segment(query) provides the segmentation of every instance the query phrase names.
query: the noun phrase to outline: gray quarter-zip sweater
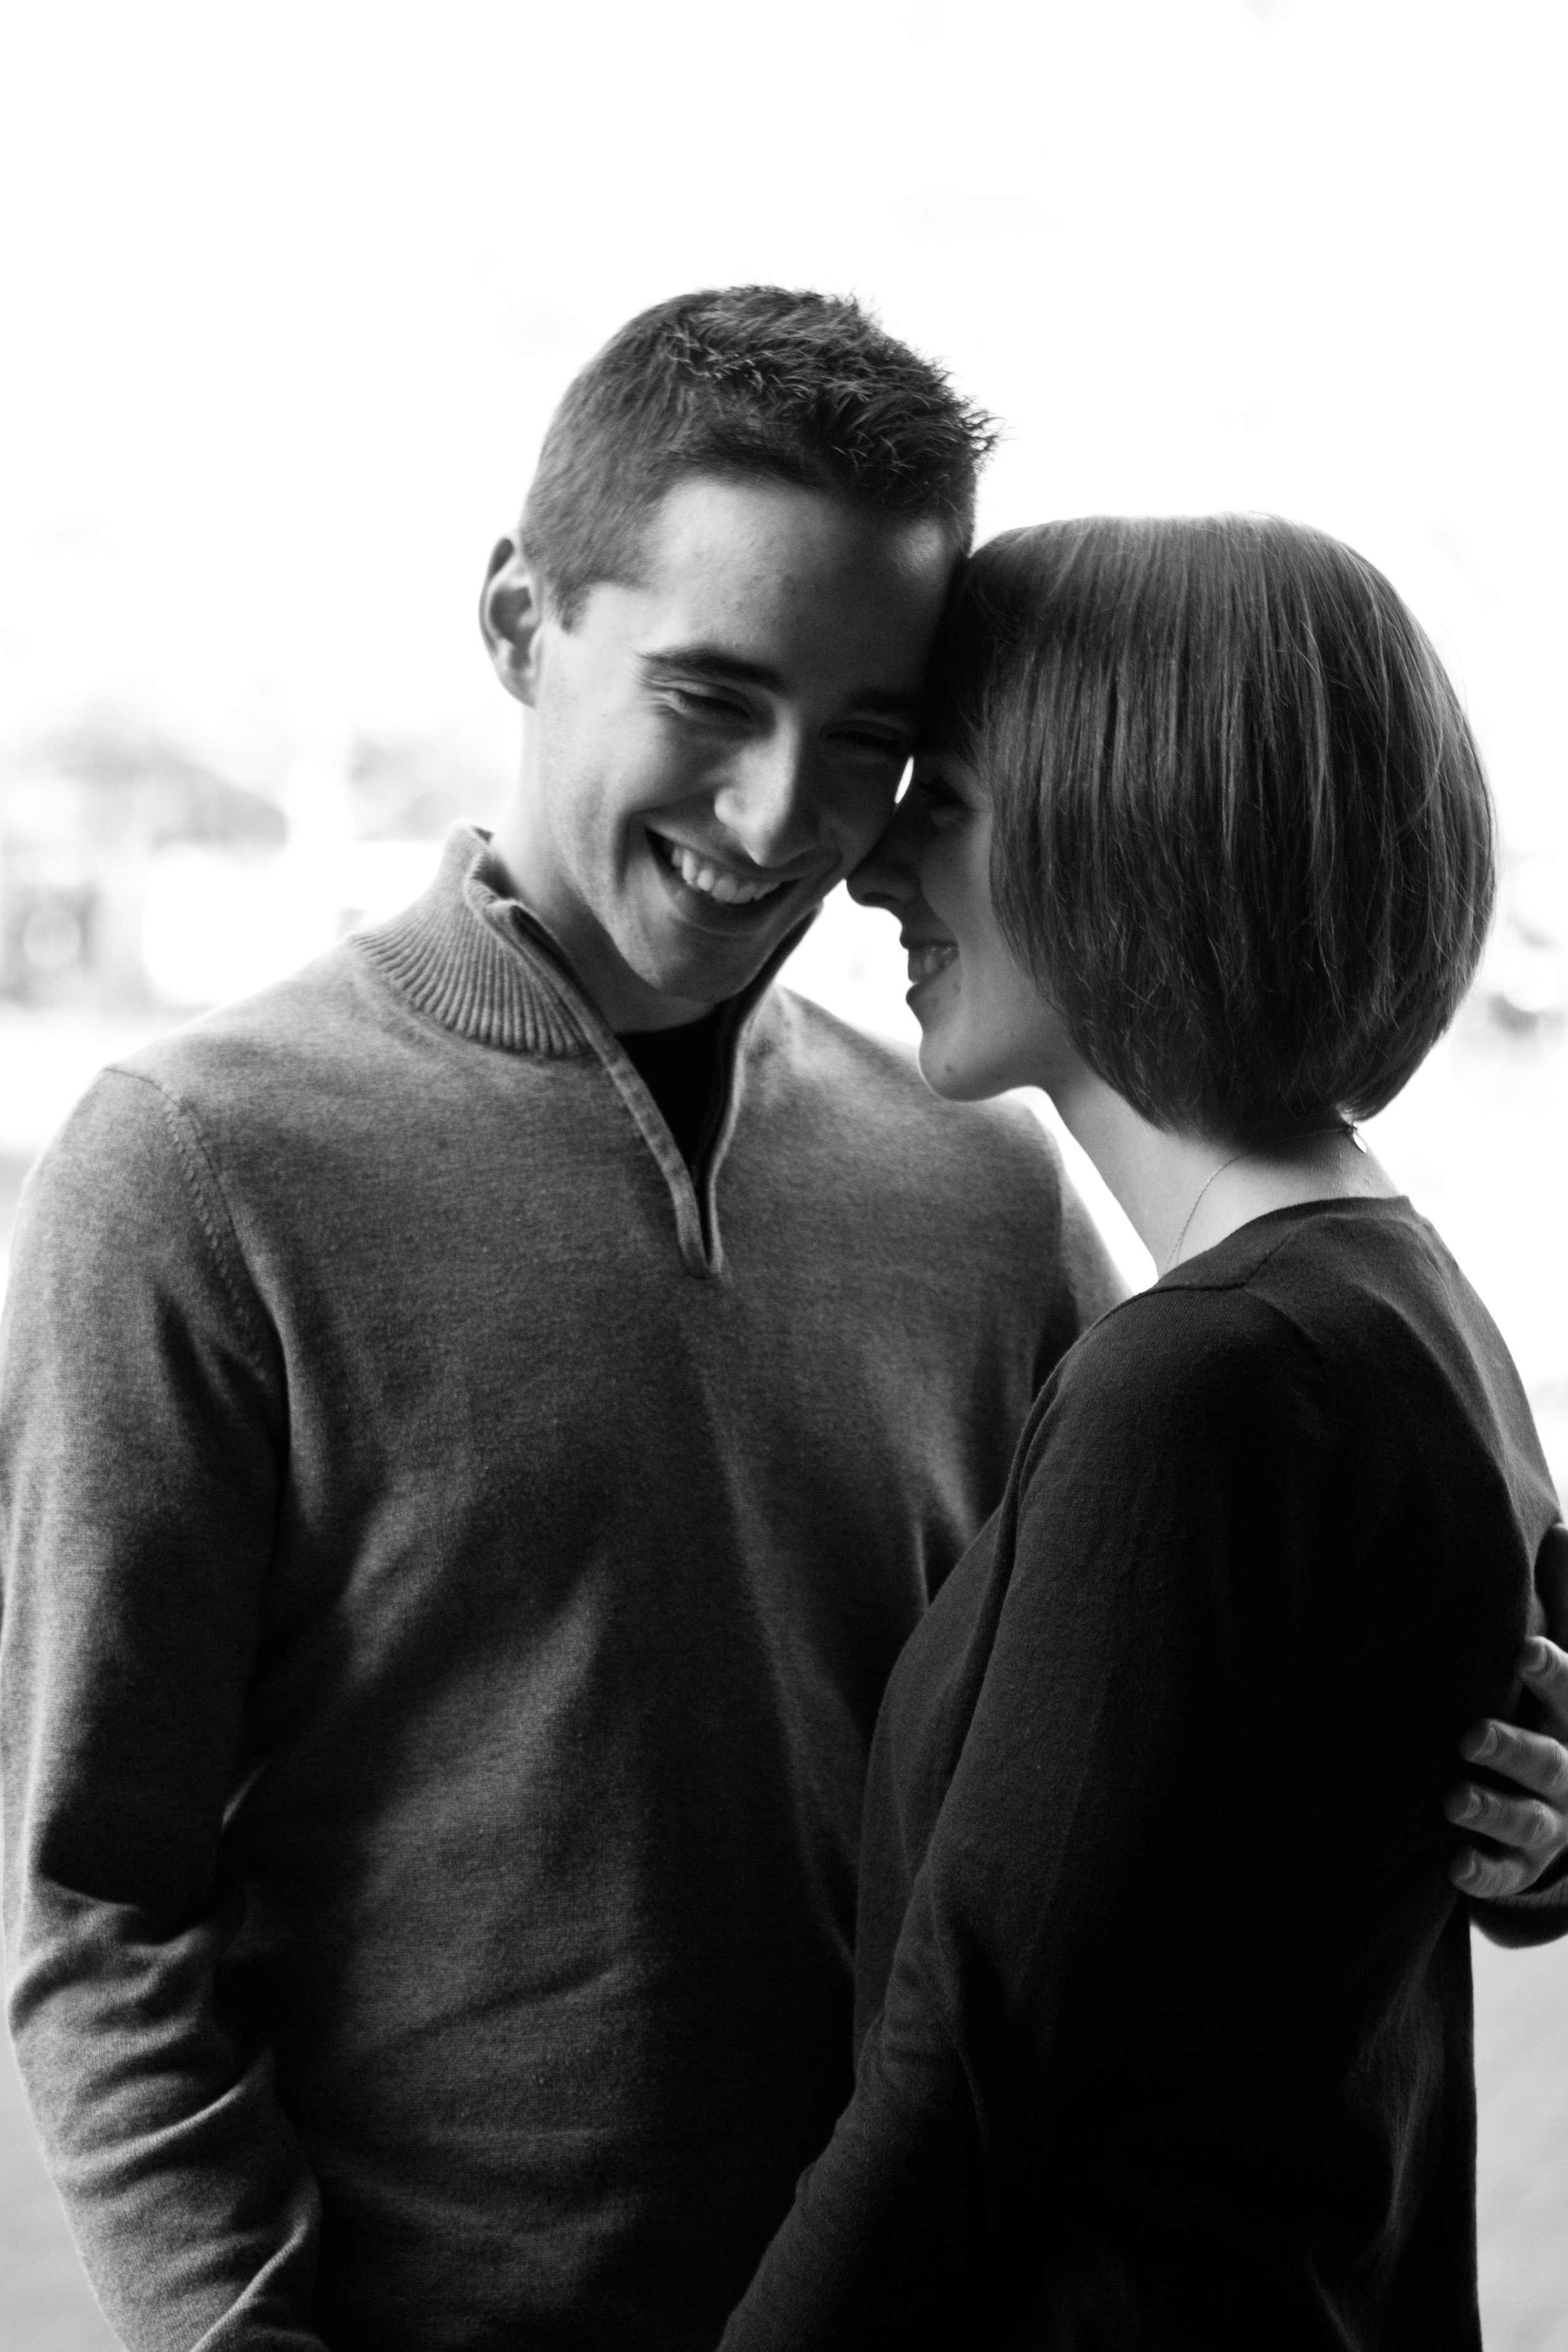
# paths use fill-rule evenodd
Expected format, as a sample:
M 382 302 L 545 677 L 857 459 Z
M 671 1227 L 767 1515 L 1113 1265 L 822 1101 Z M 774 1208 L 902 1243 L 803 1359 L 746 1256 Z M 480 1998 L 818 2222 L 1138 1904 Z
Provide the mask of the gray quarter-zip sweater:
M 101 1076 L 32 1180 L 17 1239 L 0 1365 L 0 1709 L 12 2024 L 49 2159 L 105 2306 L 134 2352 L 500 2352 L 500 2347 L 695 2347 L 712 2342 L 848 2092 L 855 1862 L 866 1751 L 888 1669 L 931 1593 L 998 1499 L 1035 1388 L 1118 1286 L 1028 1112 L 947 1106 L 925 1093 L 906 1059 L 766 981 L 729 1012 L 725 1101 L 696 1184 L 629 1059 L 465 831 L 417 907 L 263 995 Z

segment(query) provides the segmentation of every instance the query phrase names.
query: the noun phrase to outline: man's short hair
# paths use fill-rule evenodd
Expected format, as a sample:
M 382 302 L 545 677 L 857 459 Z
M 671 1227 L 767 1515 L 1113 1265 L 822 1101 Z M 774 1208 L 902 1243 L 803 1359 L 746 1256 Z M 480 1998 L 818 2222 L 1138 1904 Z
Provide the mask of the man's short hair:
M 930 671 L 928 739 L 972 757 L 993 793 L 993 892 L 1005 935 L 1092 1068 L 1160 1126 L 1256 1140 L 1307 1121 L 1372 1115 L 1397 1093 L 1450 1021 L 1476 970 L 1495 892 L 1495 817 L 1475 740 L 1433 647 L 1382 573 L 1327 535 L 1270 517 L 1223 516 L 1176 520 L 1090 519 L 1006 533 L 975 554 L 960 575 Z
M 824 491 L 890 518 L 937 520 L 958 554 L 972 538 L 977 475 L 997 437 L 991 420 L 954 391 L 946 373 L 884 332 L 853 300 L 768 287 L 746 287 L 686 294 L 646 310 L 617 332 L 570 383 L 549 425 L 520 524 L 520 548 L 539 576 L 554 616 L 570 627 L 593 583 L 635 580 L 643 528 L 654 506 L 679 479 L 697 475 L 769 478 Z

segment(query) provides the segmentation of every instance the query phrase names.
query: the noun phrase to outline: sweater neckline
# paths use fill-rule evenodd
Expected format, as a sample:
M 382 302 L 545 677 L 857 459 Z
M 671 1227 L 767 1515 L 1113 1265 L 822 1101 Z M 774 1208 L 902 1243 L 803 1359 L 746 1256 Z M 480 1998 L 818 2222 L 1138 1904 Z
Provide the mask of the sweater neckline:
M 563 951 L 544 925 L 510 893 L 486 830 L 460 824 L 448 837 L 436 875 L 424 894 L 402 914 L 357 936 L 354 944 L 389 982 L 420 1012 L 463 1038 L 497 1050 L 552 1060 L 597 1055 L 602 1059 L 621 1058 L 621 1049 L 602 1015 L 582 988 Z M 737 1036 L 801 934 L 793 931 L 747 988 L 729 1003 L 723 1026 L 727 1044 Z
M 563 960 L 550 953 L 546 936 L 507 893 L 486 832 L 462 824 L 448 836 L 435 877 L 424 893 L 400 915 L 357 936 L 354 944 L 381 974 L 422 1013 L 469 1042 L 504 1051 L 555 1059 L 577 1057 L 592 1049 L 582 1014 L 588 1008 Z
M 1407 1193 L 1325 1195 L 1259 1212 L 1219 1240 L 1166 1272 L 1151 1288 L 1227 1286 L 1235 1279 L 1238 1263 L 1247 1276 L 1286 1240 L 1295 1227 L 1319 1221 L 1351 1222 L 1370 1213 L 1374 1222 L 1424 1223 Z
M 719 1104 L 698 1169 L 689 1168 L 627 1051 L 580 983 L 564 952 L 544 925 L 512 897 L 486 832 L 461 825 L 448 838 L 436 876 L 424 895 L 393 920 L 357 935 L 354 944 L 386 983 L 424 1016 L 478 1045 L 549 1062 L 598 1058 L 668 1187 L 681 1260 L 691 1276 L 714 1280 L 726 1266 L 715 1198 L 717 1178 L 739 1115 L 746 1037 L 777 972 L 807 928 L 803 923 L 788 936 L 747 988 L 722 1005 L 719 1024 Z

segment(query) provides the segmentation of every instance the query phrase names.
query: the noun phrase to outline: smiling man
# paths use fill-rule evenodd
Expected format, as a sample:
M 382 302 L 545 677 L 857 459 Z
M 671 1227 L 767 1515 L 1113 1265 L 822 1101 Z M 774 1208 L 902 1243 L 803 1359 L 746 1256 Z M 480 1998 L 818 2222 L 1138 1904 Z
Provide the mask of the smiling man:
M 672 1135 L 694 1167 L 718 1074 L 721 1005 L 740 995 L 878 835 L 912 747 L 924 659 L 953 565 L 953 528 L 936 516 L 859 507 L 827 490 L 757 474 L 686 476 L 665 491 L 640 533 L 634 582 L 597 581 L 589 593 L 563 597 L 527 518 L 525 554 L 509 541 L 497 548 L 484 601 L 483 622 L 501 678 L 530 710 L 520 783 L 497 829 L 493 851 L 522 902 L 545 924 L 653 1092 Z
M 988 428 L 939 374 L 845 302 L 746 289 L 668 304 L 631 323 L 572 385 L 549 432 L 519 533 L 495 551 L 482 608 L 494 661 L 527 714 L 522 771 L 495 839 L 460 830 L 423 901 L 277 988 L 103 1075 L 37 1171 L 15 1251 L 4 1373 L 4 1727 L 13 2024 L 48 2156 L 106 2308 L 130 2346 L 274 2352 L 697 2346 L 712 2342 L 849 2087 L 851 1946 L 864 1757 L 886 1673 L 926 1600 L 994 1503 L 1038 1381 L 1117 1286 L 1033 1118 L 943 1105 L 907 1062 L 770 982 L 800 927 L 885 825 L 911 749 L 925 654 L 971 520 Z
M 934 370 L 844 303 L 754 289 L 673 301 L 631 322 L 572 385 L 550 430 L 519 533 L 496 549 L 483 603 L 492 656 L 527 715 L 521 774 L 495 838 L 459 830 L 424 900 L 283 984 L 102 1075 L 33 1180 L 15 1253 L 0 1394 L 5 1601 L 0 1676 L 12 2023 L 49 2158 L 105 2306 L 133 2352 L 489 2352 L 710 2345 L 848 2092 L 855 1867 L 865 1755 L 886 1674 L 929 1596 L 995 1503 L 1035 1388 L 1118 1286 L 1030 1114 L 937 1100 L 909 1063 L 772 982 L 801 924 L 883 830 L 907 759 L 927 647 L 971 519 L 988 429 Z
M 913 744 L 923 665 L 954 561 L 953 528 L 936 518 L 863 510 L 828 492 L 771 478 L 700 476 L 677 481 L 662 498 L 641 534 L 635 581 L 600 583 L 574 606 L 553 598 L 542 558 L 502 541 L 486 584 L 483 618 L 500 676 L 531 712 L 521 782 L 498 827 L 494 846 L 526 904 L 548 926 L 612 1027 L 632 1032 L 685 1023 L 741 991 L 882 830 Z

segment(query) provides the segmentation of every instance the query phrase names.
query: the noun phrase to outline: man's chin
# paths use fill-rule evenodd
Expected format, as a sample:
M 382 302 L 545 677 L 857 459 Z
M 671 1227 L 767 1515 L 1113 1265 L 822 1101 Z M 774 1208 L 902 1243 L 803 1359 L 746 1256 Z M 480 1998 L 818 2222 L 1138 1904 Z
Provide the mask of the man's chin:
M 794 925 L 775 925 L 751 938 L 704 942 L 695 947 L 688 940 L 644 940 L 627 961 L 644 986 L 664 998 L 706 1008 L 741 994 L 757 978 L 783 944 Z
M 743 992 L 794 932 L 816 912 L 821 898 L 790 892 L 790 904 L 756 913 L 750 908 L 718 906 L 692 909 L 670 904 L 641 910 L 634 935 L 616 942 L 629 966 L 645 984 L 662 995 L 712 1004 Z

